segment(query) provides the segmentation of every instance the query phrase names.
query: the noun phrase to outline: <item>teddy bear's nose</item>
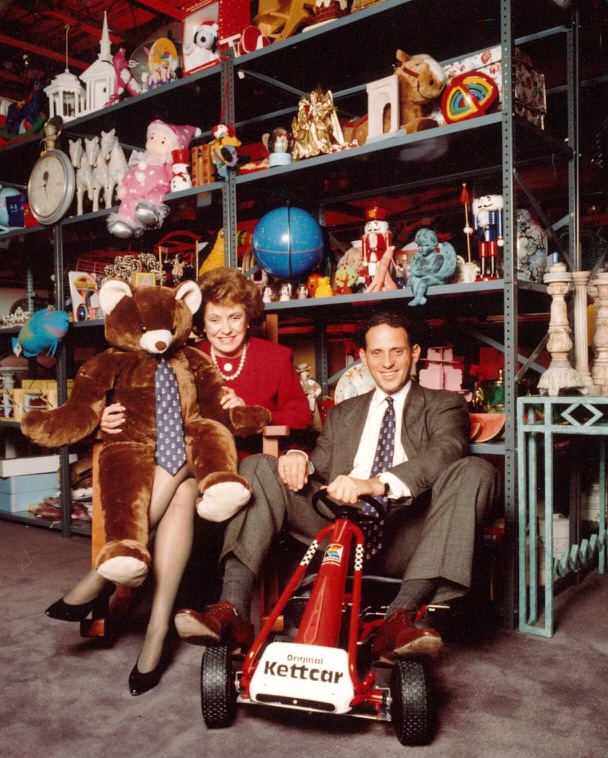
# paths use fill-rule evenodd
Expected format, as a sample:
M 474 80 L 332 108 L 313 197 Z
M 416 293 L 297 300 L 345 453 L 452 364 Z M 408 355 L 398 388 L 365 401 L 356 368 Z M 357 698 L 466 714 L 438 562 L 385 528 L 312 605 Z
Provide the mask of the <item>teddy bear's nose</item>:
M 155 343 L 155 347 L 158 351 L 159 352 L 163 352 L 167 347 L 167 343 L 159 340 Z

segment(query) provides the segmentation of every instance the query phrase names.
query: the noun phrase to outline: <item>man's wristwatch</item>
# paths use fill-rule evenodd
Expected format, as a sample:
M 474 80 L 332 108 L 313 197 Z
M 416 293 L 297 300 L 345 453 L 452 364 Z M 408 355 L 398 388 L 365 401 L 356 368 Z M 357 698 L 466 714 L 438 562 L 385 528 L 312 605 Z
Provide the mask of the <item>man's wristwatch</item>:
M 384 490 L 383 497 L 388 497 L 390 493 L 390 486 L 388 482 L 384 482 Z

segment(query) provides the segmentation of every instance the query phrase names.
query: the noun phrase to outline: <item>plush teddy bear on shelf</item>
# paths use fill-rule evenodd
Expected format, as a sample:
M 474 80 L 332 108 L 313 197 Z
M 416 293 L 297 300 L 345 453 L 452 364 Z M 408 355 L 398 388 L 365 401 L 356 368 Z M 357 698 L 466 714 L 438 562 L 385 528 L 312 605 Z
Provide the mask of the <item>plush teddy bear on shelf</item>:
M 76 377 L 70 398 L 62 407 L 51 410 L 32 410 L 23 417 L 20 428 L 27 437 L 44 449 L 77 443 L 96 431 L 106 402 L 120 402 L 125 408 L 125 422 L 120 436 L 104 435 L 99 467 L 100 490 L 106 543 L 97 556 L 96 567 L 102 576 L 120 585 L 137 586 L 144 580 L 150 564 L 148 511 L 157 464 L 173 473 L 183 465 L 190 465 L 199 488 L 198 514 L 207 520 L 222 521 L 234 515 L 250 498 L 250 484 L 237 474 L 237 455 L 233 434 L 244 436 L 258 432 L 271 420 L 268 410 L 260 406 L 243 406 L 228 410 L 221 408 L 222 378 L 209 357 L 185 344 L 192 330 L 192 317 L 201 305 L 202 295 L 195 281 L 185 281 L 175 289 L 153 286 L 134 288 L 124 280 L 110 279 L 99 290 L 100 305 L 106 315 L 105 336 L 111 347 L 84 363 Z M 160 402 L 177 391 L 177 407 L 173 407 L 167 424 L 173 424 L 172 435 L 165 441 Z M 159 371 L 175 376 L 168 388 L 159 386 Z M 179 443 L 175 452 L 170 449 L 173 442 Z M 178 456 L 171 469 L 171 457 Z
M 192 140 L 202 135 L 201 130 L 194 126 L 169 124 L 159 120 L 154 120 L 148 126 L 145 152 L 133 151 L 129 160 L 130 169 L 117 189 L 117 195 L 121 203 L 117 213 L 109 215 L 107 224 L 109 231 L 120 238 L 140 237 L 145 228 L 159 228 L 169 212 L 168 206 L 163 203 L 164 195 L 170 190 L 172 177 L 173 151 L 188 149 Z

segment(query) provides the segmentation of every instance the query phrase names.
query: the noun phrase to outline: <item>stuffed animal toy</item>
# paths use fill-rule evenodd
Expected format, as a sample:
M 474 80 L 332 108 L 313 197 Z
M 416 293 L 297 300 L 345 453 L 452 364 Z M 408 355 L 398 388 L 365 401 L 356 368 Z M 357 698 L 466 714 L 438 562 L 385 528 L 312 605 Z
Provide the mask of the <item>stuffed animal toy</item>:
M 123 280 L 105 281 L 99 292 L 100 305 L 106 315 L 105 336 L 111 347 L 86 362 L 77 373 L 69 400 L 59 408 L 47 411 L 33 410 L 25 415 L 21 423 L 23 433 L 40 447 L 51 448 L 73 444 L 88 437 L 97 428 L 106 402 L 120 402 L 125 408 L 126 421 L 119 436 L 105 435 L 100 456 L 99 477 L 106 542 L 96 559 L 96 567 L 101 575 L 118 584 L 137 586 L 143 581 L 150 565 L 148 512 L 156 464 L 162 465 L 162 450 L 157 448 L 156 395 L 155 376 L 163 358 L 176 376 L 185 444 L 200 494 L 197 509 L 200 517 L 219 522 L 233 515 L 250 499 L 250 484 L 237 474 L 237 453 L 232 433 L 242 436 L 257 432 L 270 420 L 269 411 L 259 406 L 244 406 L 227 411 L 221 408 L 222 380 L 209 357 L 185 344 L 191 332 L 193 314 L 199 308 L 202 298 L 199 287 L 192 281 L 185 281 L 175 289 L 148 286 L 135 289 Z
M 210 142 L 212 159 L 219 177 L 223 179 L 228 179 L 229 170 L 234 168 L 238 162 L 238 153 L 237 148 L 242 145 L 240 141 L 236 136 L 233 127 L 225 124 L 218 124 L 211 129 L 214 140 Z
M 184 46 L 184 61 L 186 70 L 194 69 L 219 60 L 219 55 L 217 51 L 217 43 L 219 31 L 218 24 L 210 18 L 201 22 L 194 32 L 192 43 L 187 42 Z
M 123 179 L 117 190 L 117 196 L 121 202 L 117 214 L 109 214 L 107 223 L 109 231 L 120 238 L 140 237 L 145 228 L 159 228 L 169 212 L 168 206 L 163 203 L 164 195 L 170 190 L 172 174 L 172 151 L 189 149 L 191 141 L 202 134 L 199 128 L 193 126 L 168 124 L 160 120 L 154 120 L 148 125 L 146 148 L 145 152 L 133 151 L 129 159 L 130 171 Z
M 411 56 L 401 50 L 397 50 L 396 57 L 395 73 L 398 78 L 400 111 L 400 127 L 409 134 L 435 127 L 439 124 L 428 115 L 436 101 L 441 96 L 446 84 L 446 76 L 440 64 L 430 56 L 424 53 Z M 360 144 L 365 144 L 368 132 L 367 115 L 352 122 L 344 128 L 344 136 L 347 141 L 355 140 Z M 390 108 L 384 113 L 384 131 L 390 130 Z

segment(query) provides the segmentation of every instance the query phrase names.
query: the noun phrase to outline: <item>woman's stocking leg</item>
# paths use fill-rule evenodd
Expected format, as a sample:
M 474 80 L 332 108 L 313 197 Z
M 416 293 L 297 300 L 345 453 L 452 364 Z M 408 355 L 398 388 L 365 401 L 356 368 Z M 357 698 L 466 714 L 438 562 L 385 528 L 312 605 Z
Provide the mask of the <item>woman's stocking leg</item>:
M 154 588 L 151 613 L 137 667 L 142 674 L 155 669 L 159 662 L 163 651 L 163 646 L 168 630 L 178 589 L 192 549 L 194 521 L 194 511 L 197 489 L 194 479 L 188 478 L 180 484 L 168 507 L 160 519 L 155 539 L 153 556 Z M 151 517 L 156 516 L 156 503 L 153 496 L 153 508 L 151 508 Z

